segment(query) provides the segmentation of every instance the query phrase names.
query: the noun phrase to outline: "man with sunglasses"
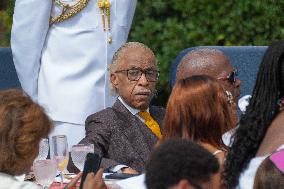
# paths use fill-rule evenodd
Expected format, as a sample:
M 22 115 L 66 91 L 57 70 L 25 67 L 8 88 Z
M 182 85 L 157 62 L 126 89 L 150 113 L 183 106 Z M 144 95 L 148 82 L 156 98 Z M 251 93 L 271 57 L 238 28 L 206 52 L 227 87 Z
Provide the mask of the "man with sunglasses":
M 235 125 L 237 125 L 238 120 L 237 109 L 237 105 L 240 95 L 240 86 L 241 82 L 237 75 L 237 70 L 231 65 L 229 60 L 227 56 L 221 51 L 216 49 L 210 48 L 200 48 L 195 50 L 189 51 L 182 59 L 178 66 L 176 76 L 177 80 L 182 79 L 195 75 L 208 75 L 215 78 L 220 81 L 224 88 L 226 94 L 228 98 L 228 102 L 232 105 L 235 112 Z M 230 145 L 231 132 L 228 132 L 223 135 L 223 140 L 226 145 Z
M 150 106 L 150 102 L 153 97 L 155 92 L 155 88 L 158 77 L 157 65 L 154 53 L 146 45 L 136 42 L 129 42 L 122 46 L 115 54 L 109 69 L 112 92 L 118 96 L 117 100 L 113 106 L 91 115 L 86 119 L 86 137 L 79 143 L 94 143 L 95 151 L 103 156 L 102 163 L 102 167 L 107 168 L 115 172 L 119 171 L 131 173 L 143 172 L 145 164 L 155 143 L 161 138 L 161 124 L 164 114 L 164 108 Z
M 219 80 L 224 87 L 224 89 L 231 93 L 233 97 L 234 102 L 237 103 L 240 96 L 240 86 L 241 82 L 237 76 L 237 70 L 231 65 L 229 60 L 227 56 L 221 51 L 216 49 L 210 48 L 199 48 L 201 49 L 194 50 L 187 53 L 182 59 L 178 66 L 176 75 L 177 79 L 181 79 L 195 75 L 208 75 L 213 77 Z

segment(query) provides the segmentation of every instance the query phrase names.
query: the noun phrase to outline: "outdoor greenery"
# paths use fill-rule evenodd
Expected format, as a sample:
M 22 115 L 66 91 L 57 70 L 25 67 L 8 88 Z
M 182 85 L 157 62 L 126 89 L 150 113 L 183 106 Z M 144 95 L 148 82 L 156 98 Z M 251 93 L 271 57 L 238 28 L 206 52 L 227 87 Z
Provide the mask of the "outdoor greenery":
M 217 0 L 138 0 L 137 7 L 129 39 L 129 41 L 139 41 L 144 43 L 154 50 L 158 58 L 160 73 L 160 80 L 158 84 L 159 93 L 158 104 L 164 104 L 166 97 L 169 92 L 167 84 L 169 76 L 169 67 L 172 61 L 178 54 L 182 50 L 188 47 L 206 45 L 269 45 L 272 40 L 283 38 L 284 34 L 284 1 L 280 0 L 229 0 L 225 1 Z M 6 29 L 10 28 L 13 3 L 9 3 L 8 11 L 0 11 L 0 21 L 4 20 Z M 5 42 L 1 41 L 0 45 L 7 44 L 9 34 Z M 12 2 L 14 0 L 6 0 Z
M 13 9 L 14 5 L 14 0 L 7 0 L 0 2 L 0 46 L 8 46 L 10 42 L 10 33 L 12 22 Z
M 164 104 L 169 92 L 167 85 L 169 78 L 169 68 L 172 61 L 178 54 L 182 50 L 186 48 L 195 46 L 212 45 L 228 46 L 235 45 L 269 45 L 272 40 L 279 39 L 284 37 L 284 1 L 278 0 L 228 0 L 226 1 L 220 0 L 146 0 L 140 0 L 138 4 L 129 40 L 134 41 L 140 41 L 146 44 L 153 49 L 156 54 L 159 61 L 159 67 L 161 75 L 158 87 L 159 91 L 159 104 Z

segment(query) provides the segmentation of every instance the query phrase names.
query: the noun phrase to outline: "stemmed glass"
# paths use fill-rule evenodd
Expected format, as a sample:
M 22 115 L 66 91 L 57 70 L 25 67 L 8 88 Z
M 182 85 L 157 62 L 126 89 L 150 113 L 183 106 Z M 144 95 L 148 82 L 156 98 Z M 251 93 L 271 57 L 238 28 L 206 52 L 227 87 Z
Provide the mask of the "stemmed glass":
M 46 159 L 48 160 L 35 160 L 33 164 L 33 168 L 35 176 L 37 183 L 43 186 L 44 188 L 44 189 L 49 187 L 55 178 L 57 173 L 57 165 L 55 160 L 51 159 Z
M 94 153 L 94 145 L 92 144 L 77 144 L 72 146 L 71 154 L 72 160 L 75 166 L 81 171 L 83 171 L 83 169 L 85 161 L 86 155 L 89 153 Z
M 47 138 L 44 138 L 40 141 L 39 146 L 39 151 L 38 155 L 35 160 L 35 161 L 39 160 L 43 160 L 47 159 L 49 148 L 49 143 Z
M 66 167 L 68 163 L 69 155 L 68 150 L 67 137 L 64 135 L 55 135 L 57 136 L 52 136 L 53 157 L 56 160 L 57 164 L 57 168 L 60 172 L 61 180 L 61 186 L 63 186 L 63 171 Z

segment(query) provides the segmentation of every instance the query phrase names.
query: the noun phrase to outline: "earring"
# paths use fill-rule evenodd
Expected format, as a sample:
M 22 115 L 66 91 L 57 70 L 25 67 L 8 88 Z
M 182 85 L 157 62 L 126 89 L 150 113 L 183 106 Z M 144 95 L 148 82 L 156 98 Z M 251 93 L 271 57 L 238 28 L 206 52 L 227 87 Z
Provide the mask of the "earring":
M 234 104 L 234 99 L 232 93 L 230 91 L 226 90 L 225 93 L 225 94 L 227 98 L 227 102 L 228 100 L 229 104 L 232 104 L 230 105 Z

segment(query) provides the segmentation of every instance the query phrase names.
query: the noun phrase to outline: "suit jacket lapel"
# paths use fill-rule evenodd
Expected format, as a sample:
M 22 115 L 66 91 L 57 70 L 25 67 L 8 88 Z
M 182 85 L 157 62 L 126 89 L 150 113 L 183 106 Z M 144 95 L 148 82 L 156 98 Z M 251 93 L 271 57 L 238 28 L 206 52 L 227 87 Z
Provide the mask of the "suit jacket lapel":
M 144 162 L 147 160 L 150 153 L 151 149 L 148 144 L 154 139 L 151 137 L 145 140 L 145 136 L 143 136 L 143 132 L 141 132 L 141 129 L 146 129 L 142 127 L 147 127 L 140 119 L 135 116 L 131 114 L 125 106 L 118 100 L 117 100 L 113 106 L 113 108 L 119 117 L 119 119 L 123 121 L 117 125 L 119 126 L 122 133 L 122 134 L 126 136 L 131 144 L 132 144 L 132 148 L 136 151 L 138 157 Z

